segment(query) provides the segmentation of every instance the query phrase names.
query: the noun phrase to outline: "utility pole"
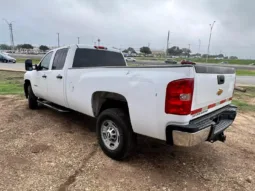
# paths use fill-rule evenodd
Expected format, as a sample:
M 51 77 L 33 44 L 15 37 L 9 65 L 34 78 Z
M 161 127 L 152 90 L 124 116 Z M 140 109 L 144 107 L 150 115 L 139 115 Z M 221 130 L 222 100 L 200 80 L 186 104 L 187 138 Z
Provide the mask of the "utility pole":
M 77 37 L 78 41 L 78 44 L 80 44 L 80 37 Z
M 208 47 L 207 54 L 206 63 L 208 61 L 209 53 L 210 46 L 212 31 L 213 27 L 216 21 L 215 21 L 211 24 L 210 25 L 210 33 Z
M 148 43 L 148 47 L 150 47 L 150 43 Z
M 59 33 L 57 33 L 58 37 L 58 47 L 60 47 L 60 42 L 59 37 Z
M 10 32 L 10 40 L 12 48 L 12 52 L 14 52 L 14 40 L 13 33 L 12 22 L 9 22 L 5 19 L 3 19 L 7 24 L 9 28 Z
M 169 46 L 168 48 L 169 44 L 170 31 L 168 31 L 167 41 L 166 52 L 166 58 L 168 54 L 168 50 Z
M 188 50 L 190 50 L 190 44 L 187 45 L 189 46 Z M 188 51 L 188 59 L 190 55 L 190 54 Z
M 100 41 L 101 41 L 98 37 L 98 46 L 100 46 Z
M 201 41 L 199 38 L 199 48 L 198 52 L 200 55 L 200 51 Z

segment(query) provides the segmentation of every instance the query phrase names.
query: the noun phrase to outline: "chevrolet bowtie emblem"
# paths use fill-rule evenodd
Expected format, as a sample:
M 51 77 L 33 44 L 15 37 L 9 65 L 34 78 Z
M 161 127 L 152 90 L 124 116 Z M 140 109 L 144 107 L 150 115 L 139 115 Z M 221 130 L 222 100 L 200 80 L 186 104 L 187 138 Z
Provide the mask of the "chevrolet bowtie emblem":
M 222 94 L 223 92 L 222 88 L 221 90 L 220 88 L 217 92 L 217 94 L 218 96 Z

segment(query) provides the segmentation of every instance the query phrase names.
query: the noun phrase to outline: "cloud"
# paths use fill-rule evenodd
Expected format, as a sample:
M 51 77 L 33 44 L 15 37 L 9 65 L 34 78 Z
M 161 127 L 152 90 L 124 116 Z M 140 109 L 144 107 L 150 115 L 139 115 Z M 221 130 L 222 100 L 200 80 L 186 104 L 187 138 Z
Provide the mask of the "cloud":
M 176 45 L 182 47 L 187 47 L 190 43 L 192 52 L 198 52 L 198 40 L 201 39 L 201 52 L 206 53 L 209 35 L 209 24 L 216 21 L 212 36 L 211 53 L 217 53 L 222 52 L 229 55 L 235 55 L 243 57 L 251 57 L 255 52 L 252 48 L 254 43 L 253 35 L 255 26 L 253 8 L 255 4 L 252 0 L 240 1 L 242 0 L 226 0 L 222 1 L 218 0 L 157 0 L 110 0 L 47 0 L 41 1 L 27 0 L 25 1 L 15 0 L 4 1 L 0 14 L 0 18 L 5 18 L 13 22 L 15 44 L 24 43 L 55 45 L 57 44 L 57 32 L 60 32 L 60 45 L 77 43 L 77 38 L 79 35 L 81 43 L 92 44 L 100 37 L 102 43 L 108 46 L 112 46 L 124 48 L 131 46 L 138 49 L 149 44 L 152 49 L 164 49 L 166 46 L 167 31 L 170 30 L 170 46 Z M 9 43 L 9 36 L 8 27 L 5 23 L 0 21 L 0 43 Z

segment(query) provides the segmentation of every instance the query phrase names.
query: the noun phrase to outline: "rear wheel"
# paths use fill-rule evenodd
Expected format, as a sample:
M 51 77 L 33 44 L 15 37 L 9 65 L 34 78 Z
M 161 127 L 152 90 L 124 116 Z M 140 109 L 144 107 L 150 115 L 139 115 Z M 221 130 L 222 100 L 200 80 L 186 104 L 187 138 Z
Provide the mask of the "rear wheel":
M 121 109 L 117 108 L 113 108 L 111 109 L 107 109 L 102 112 L 99 116 L 97 120 L 97 133 L 98 141 L 104 153 L 111 158 L 116 160 L 120 160 L 125 158 L 131 154 L 135 146 L 135 135 L 132 130 L 129 118 L 127 114 Z
M 29 85 L 28 88 L 28 104 L 30 109 L 37 109 L 38 105 L 37 101 L 37 97 L 35 96 L 32 90 L 31 85 Z

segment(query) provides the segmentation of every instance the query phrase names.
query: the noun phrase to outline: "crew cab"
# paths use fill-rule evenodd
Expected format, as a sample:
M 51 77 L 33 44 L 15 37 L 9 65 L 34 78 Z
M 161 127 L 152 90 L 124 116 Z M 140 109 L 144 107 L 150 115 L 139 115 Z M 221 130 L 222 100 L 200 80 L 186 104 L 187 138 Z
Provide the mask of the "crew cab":
M 24 76 L 24 89 L 30 109 L 38 108 L 38 103 L 62 112 L 73 110 L 97 118 L 96 130 L 99 144 L 106 155 L 116 160 L 120 160 L 126 157 L 131 153 L 135 146 L 137 134 L 152 137 L 173 145 L 190 147 L 206 141 L 214 142 L 218 140 L 225 141 L 224 131 L 232 124 L 236 115 L 236 107 L 231 104 L 235 82 L 235 70 L 231 68 L 195 65 L 172 65 L 132 67 L 127 66 L 126 62 L 121 52 L 117 50 L 100 46 L 89 46 L 77 44 L 59 48 L 49 51 L 41 60 L 39 64 L 33 65 L 31 60 L 25 60 L 25 66 L 27 71 Z

